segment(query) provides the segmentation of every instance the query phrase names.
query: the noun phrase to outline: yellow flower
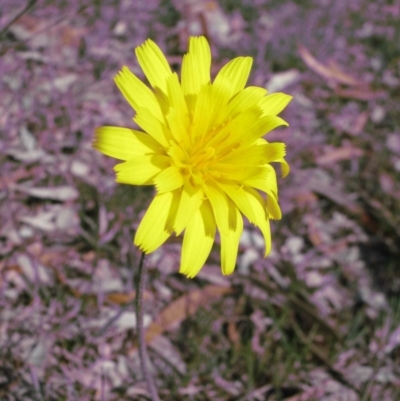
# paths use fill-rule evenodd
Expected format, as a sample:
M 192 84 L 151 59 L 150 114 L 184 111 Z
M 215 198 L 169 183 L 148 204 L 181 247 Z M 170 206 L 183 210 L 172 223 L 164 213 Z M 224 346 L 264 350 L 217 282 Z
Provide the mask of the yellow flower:
M 252 64 L 252 57 L 236 57 L 222 68 L 212 83 L 210 79 L 211 51 L 205 37 L 190 37 L 188 54 L 183 57 L 180 83 L 176 73 L 172 72 L 164 55 L 154 41 L 148 40 L 135 50 L 138 61 L 153 89 L 149 88 L 125 66 L 114 79 L 123 95 L 137 113 L 133 119 L 144 132 L 126 128 L 106 126 L 96 130 L 93 146 L 103 154 L 125 161 L 115 166 L 116 182 L 134 185 L 155 185 L 157 192 L 142 220 L 133 241 L 144 253 L 151 253 L 162 245 L 173 233 L 180 235 L 184 230 L 180 272 L 193 278 L 205 263 L 213 244 L 217 227 L 220 235 L 222 274 L 231 274 L 236 264 L 239 241 L 243 228 L 243 215 L 252 223 L 259 227 L 265 239 L 265 256 L 269 253 L 271 245 L 269 219 L 281 219 L 275 171 L 269 162 L 280 162 L 284 176 L 290 170 L 285 160 L 285 145 L 281 143 L 268 143 L 262 136 L 278 126 L 288 124 L 277 116 L 291 100 L 291 96 L 281 93 L 267 95 L 267 91 L 259 87 L 245 87 Z

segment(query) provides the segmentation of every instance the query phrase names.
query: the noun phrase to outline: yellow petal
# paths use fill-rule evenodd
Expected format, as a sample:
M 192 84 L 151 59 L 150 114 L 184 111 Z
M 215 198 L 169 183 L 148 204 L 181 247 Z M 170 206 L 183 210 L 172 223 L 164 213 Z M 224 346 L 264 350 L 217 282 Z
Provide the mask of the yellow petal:
M 170 131 L 173 137 L 179 145 L 186 149 L 191 146 L 190 142 L 190 138 L 188 134 L 189 130 L 185 119 L 183 119 L 181 111 L 176 109 L 170 108 L 166 118 L 168 125 Z
M 261 165 L 269 163 L 285 156 L 285 143 L 265 143 L 261 145 L 255 145 L 245 148 L 239 148 L 226 156 L 220 159 L 222 163 L 231 163 L 235 165 L 244 165 L 248 164 L 257 165 Z
M 196 102 L 193 118 L 191 130 L 191 137 L 192 143 L 199 142 L 204 137 L 211 127 L 211 116 L 215 101 L 215 97 L 213 95 L 213 89 L 212 85 L 205 85 L 201 89 Z
M 269 255 L 271 248 L 271 237 L 269 219 L 266 213 L 266 206 L 265 201 L 257 191 L 247 187 L 245 189 L 252 208 L 256 217 L 254 224 L 259 227 L 264 237 L 265 241 L 265 256 Z
M 179 169 L 175 166 L 170 166 L 164 170 L 157 175 L 154 180 L 155 185 L 158 193 L 169 192 L 167 191 L 172 191 L 179 188 L 183 186 L 183 178 L 181 173 Z
M 217 88 L 210 84 L 203 86 L 197 98 L 193 116 L 191 133 L 192 143 L 197 143 L 205 138 L 208 134 L 211 138 L 215 135 L 212 129 L 218 124 L 226 113 L 226 105 L 229 99 L 228 97 L 228 93 L 224 92 L 222 87 Z
M 169 166 L 169 157 L 157 155 L 156 156 L 148 155 L 145 156 L 138 156 L 130 160 L 123 163 L 118 164 L 113 168 L 116 172 L 116 181 L 120 183 L 135 185 L 154 185 L 153 178 Z
M 183 93 L 176 73 L 173 73 L 167 80 L 168 99 L 169 101 L 170 107 L 174 108 L 178 110 L 182 113 L 182 118 L 187 118 L 187 107 Z
M 138 78 L 130 71 L 128 67 L 124 66 L 114 79 L 118 87 L 125 98 L 136 112 L 138 108 L 145 108 L 151 111 L 154 116 L 160 120 L 163 118 L 160 106 L 153 92 Z
M 186 95 L 199 93 L 202 86 L 210 83 L 211 50 L 205 37 L 199 36 L 201 37 L 191 37 L 189 40 L 189 52 L 183 57 L 181 77 L 183 93 Z
M 203 189 L 207 197 L 211 204 L 214 215 L 215 220 L 218 228 L 221 233 L 228 233 L 231 224 L 233 219 L 235 219 L 232 208 L 230 208 L 230 202 L 225 193 L 221 190 L 217 184 L 215 184 L 210 180 L 204 185 Z
M 193 186 L 189 181 L 185 183 L 183 188 L 179 206 L 176 217 L 174 226 L 174 230 L 176 233 L 176 235 L 180 235 L 187 225 L 190 218 L 200 207 L 203 201 L 204 193 L 200 188 Z
M 266 220 L 262 222 L 263 223 L 258 225 L 264 237 L 265 243 L 265 250 L 264 257 L 268 256 L 271 251 L 271 246 L 272 242 L 271 239 L 271 235 L 269 219 L 267 217 Z
M 148 80 L 153 87 L 157 87 L 166 93 L 167 89 L 167 79 L 172 73 L 168 62 L 160 49 L 152 40 L 148 39 L 140 46 L 135 49 L 135 52 L 139 63 Z
M 282 177 L 286 177 L 289 173 L 290 171 L 290 167 L 289 165 L 283 157 L 282 159 L 278 159 L 274 161 L 277 162 L 281 164 L 282 173 Z
M 249 179 L 250 177 L 257 176 L 263 172 L 263 166 L 252 166 L 236 164 L 224 163 L 215 163 L 213 166 L 218 173 L 220 177 L 229 180 L 240 182 Z
M 267 199 L 266 203 L 267 207 L 267 212 L 268 216 L 272 219 L 279 220 L 283 217 L 282 216 L 281 210 L 276 197 L 275 197 L 273 193 L 269 193 L 268 195 L 267 193 Z
M 220 111 L 220 109 L 222 105 L 225 113 L 226 109 L 225 105 L 226 106 L 234 94 L 233 89 L 234 91 L 234 88 L 230 79 L 226 76 L 222 75 L 223 76 L 220 75 L 218 80 L 213 82 L 212 86 L 215 94 L 214 96 L 219 96 L 223 102 L 223 106 L 221 102 L 222 101 L 218 101 L 218 106 L 217 111 L 221 112 Z M 224 115 L 224 118 L 227 118 L 227 115 Z M 216 111 L 211 109 L 210 111 Z
M 261 117 L 261 110 L 255 108 L 251 108 L 239 114 L 228 123 L 225 127 L 220 130 L 210 142 L 209 146 L 219 146 L 222 148 L 229 149 L 235 144 L 241 144 L 241 146 L 256 143 L 258 139 L 280 125 L 288 125 L 286 121 L 277 116 L 267 116 Z
M 231 120 L 221 129 L 209 140 L 208 145 L 220 149 L 230 149 L 233 144 L 238 142 L 249 134 L 249 127 L 253 126 L 259 121 L 261 114 L 261 110 L 255 107 L 253 107 L 244 111 L 236 116 Z
M 159 104 L 162 111 L 163 116 L 165 116 L 168 112 L 170 108 L 170 104 L 168 96 L 168 94 L 163 92 L 160 88 L 156 87 L 154 89 L 154 94 Z M 162 121 L 164 120 L 159 120 Z
M 273 143 L 266 143 L 261 145 L 255 146 L 257 154 L 259 153 L 263 154 L 262 161 L 263 165 L 264 164 L 270 163 L 283 157 L 286 155 L 286 144 L 285 144 L 281 142 L 277 142 Z
M 222 123 L 224 123 L 231 117 L 228 113 L 227 108 L 229 101 L 232 96 L 232 85 L 226 77 L 222 77 L 218 85 L 212 84 L 212 93 L 213 103 L 210 105 L 209 112 L 211 115 L 210 120 L 211 122 L 210 127 L 214 129 Z M 214 137 L 214 132 L 210 131 L 209 135 Z
M 292 100 L 292 96 L 282 93 L 274 93 L 265 97 L 258 103 L 263 112 L 263 116 L 266 115 L 276 115 L 280 113 L 288 104 Z
M 230 142 L 233 143 L 241 139 L 243 143 L 253 143 L 262 136 L 268 133 L 272 130 L 279 126 L 283 125 L 288 126 L 288 123 L 279 117 L 277 116 L 265 116 L 253 121 L 244 131 L 243 128 L 233 125 L 231 135 Z
M 136 115 L 133 120 L 146 132 L 152 137 L 161 145 L 166 148 L 168 147 L 169 141 L 171 138 L 168 132 L 168 128 L 161 122 L 153 116 L 151 112 L 147 109 L 139 108 Z
M 150 155 L 156 153 L 159 149 L 159 145 L 147 134 L 132 129 L 120 127 L 104 126 L 96 129 L 93 143 L 93 147 L 104 154 L 111 157 L 122 160 L 128 160 L 140 155 Z
M 134 239 L 134 244 L 146 253 L 151 253 L 163 244 L 168 239 L 172 232 L 173 223 L 179 201 L 179 191 L 174 191 L 161 194 L 157 194 L 154 198 L 146 212 L 139 226 Z
M 244 180 L 243 184 L 260 190 L 266 193 L 273 193 L 277 198 L 278 192 L 276 174 L 274 168 L 270 165 L 262 166 L 262 173 L 255 175 Z
M 239 209 L 247 218 L 252 223 L 259 227 L 264 236 L 266 245 L 265 252 L 265 257 L 270 252 L 271 246 L 271 237 L 270 232 L 269 219 L 266 213 L 266 203 L 259 193 L 250 187 L 238 188 L 233 191 L 227 186 L 224 183 L 223 188 Z
M 231 183 L 232 182 L 219 181 L 218 184 L 220 188 L 224 191 L 235 204 L 242 213 L 247 217 L 250 222 L 254 223 L 256 219 L 256 216 L 249 200 L 249 197 L 242 185 Z
M 195 277 L 205 263 L 210 252 L 215 238 L 216 225 L 210 203 L 206 200 L 194 213 L 187 225 L 184 236 L 182 247 L 182 252 L 180 272 L 190 278 Z
M 227 275 L 231 274 L 234 270 L 236 264 L 239 242 L 241 235 L 243 231 L 243 219 L 238 209 L 235 205 L 232 205 L 233 211 L 235 217 L 232 226 L 229 227 L 228 233 L 220 233 L 221 241 L 221 266 L 223 275 Z M 232 201 L 229 202 L 232 204 Z
M 193 143 L 197 143 L 203 140 L 208 133 L 207 141 L 211 147 L 213 142 L 218 142 L 222 136 L 224 138 L 229 135 L 229 128 L 225 127 L 216 135 L 213 130 L 216 126 L 226 114 L 226 108 L 229 98 L 229 93 L 225 91 L 222 85 L 218 88 L 210 84 L 203 86 L 196 100 L 193 114 L 191 136 Z M 261 114 L 261 111 L 257 110 L 258 114 Z
M 190 142 L 188 137 L 189 125 L 189 115 L 185 99 L 180 85 L 176 73 L 175 73 L 169 77 L 167 83 L 169 107 L 168 113 L 166 117 L 167 121 L 173 137 L 175 138 L 177 142 L 188 146 Z
M 214 81 L 214 85 L 217 86 L 219 85 L 219 81 L 221 77 L 225 77 L 229 79 L 231 83 L 232 95 L 233 95 L 240 91 L 245 87 L 251 68 L 253 59 L 250 57 L 237 57 L 226 64 L 220 71 L 216 77 Z
M 213 146 L 228 150 L 231 149 L 239 144 L 243 147 L 256 143 L 261 137 L 280 125 L 288 125 L 286 121 L 277 116 L 267 116 L 261 117 L 261 110 L 255 107 L 253 107 L 239 114 L 234 118 L 216 134 L 209 142 L 209 146 Z
M 261 190 L 267 194 L 266 208 L 267 214 L 269 218 L 278 220 L 281 219 L 282 215 L 280 207 L 278 203 L 278 191 L 276 175 L 274 168 L 270 165 L 263 166 L 265 172 L 263 176 L 255 176 L 248 179 L 243 182 L 245 185 Z
M 267 95 L 267 90 L 263 88 L 259 87 L 247 87 L 241 91 L 234 97 L 230 101 L 228 105 L 228 112 L 229 116 L 233 117 L 247 109 L 256 106 L 259 101 Z
M 168 154 L 171 158 L 171 160 L 176 166 L 180 167 L 184 167 L 186 166 L 186 162 L 185 162 L 188 158 L 188 154 L 183 150 L 181 146 L 176 143 L 172 141 L 171 142 L 167 152 Z

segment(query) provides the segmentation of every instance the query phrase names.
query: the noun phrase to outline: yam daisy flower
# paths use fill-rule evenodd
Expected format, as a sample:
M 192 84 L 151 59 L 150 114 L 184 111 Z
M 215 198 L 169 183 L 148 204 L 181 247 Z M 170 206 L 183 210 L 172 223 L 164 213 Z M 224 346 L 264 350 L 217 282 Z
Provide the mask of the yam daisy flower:
M 280 162 L 284 176 L 290 169 L 285 160 L 285 145 L 281 143 L 270 143 L 262 137 L 276 127 L 289 124 L 277 116 L 291 100 L 291 96 L 281 93 L 269 94 L 261 87 L 245 87 L 252 64 L 252 57 L 240 57 L 233 59 L 223 67 L 212 82 L 210 78 L 211 54 L 207 40 L 203 37 L 190 37 L 188 54 L 183 57 L 181 79 L 172 71 L 163 53 L 153 41 L 149 40 L 135 50 L 138 61 L 152 88 L 148 87 L 125 66 L 114 79 L 125 98 L 137 113 L 133 119 L 143 132 L 128 128 L 105 126 L 96 130 L 93 146 L 102 153 L 123 161 L 115 166 L 116 182 L 134 185 L 155 185 L 156 193 L 139 226 L 133 242 L 146 254 L 158 249 L 174 232 L 177 236 L 184 232 L 180 272 L 193 278 L 203 266 L 211 250 L 218 228 L 221 244 L 221 265 L 223 274 L 231 274 L 235 267 L 240 237 L 243 230 L 243 216 L 260 229 L 265 239 L 265 256 L 270 252 L 271 240 L 269 220 L 281 218 L 278 196 L 276 174 L 270 162 Z

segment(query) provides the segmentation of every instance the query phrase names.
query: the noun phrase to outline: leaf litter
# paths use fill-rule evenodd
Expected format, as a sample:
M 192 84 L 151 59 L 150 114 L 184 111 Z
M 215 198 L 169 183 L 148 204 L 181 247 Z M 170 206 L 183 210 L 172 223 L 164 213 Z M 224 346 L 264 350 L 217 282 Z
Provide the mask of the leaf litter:
M 211 43 L 218 69 L 234 55 L 251 55 L 255 59 L 251 84 L 264 86 L 271 91 L 289 90 L 294 96 L 293 105 L 285 112 L 291 128 L 271 134 L 269 141 L 285 140 L 292 170 L 289 177 L 280 181 L 280 200 L 284 216 L 280 222 L 273 222 L 273 251 L 266 261 L 260 257 L 261 244 L 254 228 L 246 222 L 236 273 L 228 277 L 220 276 L 218 245 L 197 280 L 189 281 L 177 274 L 180 247 L 179 238 L 148 258 L 148 286 L 145 296 L 147 340 L 162 398 L 181 400 L 377 400 L 388 401 L 400 399 L 399 280 L 400 152 L 398 113 L 400 72 L 398 62 L 400 40 L 394 6 L 389 2 L 290 2 L 173 1 L 96 3 L 83 5 L 39 0 L 1 35 L 0 128 L 1 167 L 0 190 L 0 399 L 48 399 L 93 400 L 146 399 L 146 391 L 135 350 L 136 328 L 133 305 L 135 268 L 139 257 L 131 239 L 150 196 L 148 190 L 116 185 L 107 172 L 112 162 L 94 153 L 90 147 L 94 127 L 106 124 L 130 124 L 131 113 L 113 87 L 112 78 L 124 63 L 141 75 L 131 50 L 149 36 L 166 48 L 177 70 L 189 35 L 206 34 Z M 26 5 L 6 1 L 0 20 L 0 32 Z

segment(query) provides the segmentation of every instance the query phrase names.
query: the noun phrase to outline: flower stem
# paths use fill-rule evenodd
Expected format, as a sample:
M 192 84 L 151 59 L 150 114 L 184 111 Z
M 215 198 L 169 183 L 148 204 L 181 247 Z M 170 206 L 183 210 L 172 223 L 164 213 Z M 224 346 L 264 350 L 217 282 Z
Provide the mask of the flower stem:
M 136 285 L 136 300 L 135 304 L 136 308 L 137 332 L 138 342 L 140 361 L 142 372 L 146 381 L 148 391 L 150 395 L 152 401 L 160 401 L 154 382 L 153 378 L 150 373 L 148 369 L 148 358 L 146 346 L 144 333 L 143 316 L 143 294 L 145 285 L 144 278 L 145 262 L 145 253 L 143 252 L 141 256 L 138 268 L 138 275 Z

